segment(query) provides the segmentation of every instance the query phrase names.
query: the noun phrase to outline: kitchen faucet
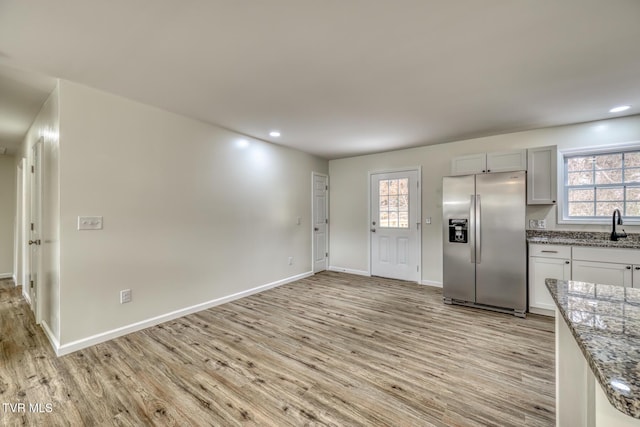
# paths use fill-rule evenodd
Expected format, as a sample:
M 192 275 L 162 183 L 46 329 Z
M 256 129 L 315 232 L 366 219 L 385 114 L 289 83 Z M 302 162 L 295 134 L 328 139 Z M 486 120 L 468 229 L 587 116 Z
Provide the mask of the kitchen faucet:
M 622 232 L 617 232 L 616 229 L 616 213 L 618 218 L 617 220 L 617 224 L 619 225 L 623 225 L 623 222 L 620 210 L 616 208 L 613 213 L 612 220 L 612 228 L 611 239 L 612 241 L 616 241 L 620 238 L 626 238 L 627 236 L 626 232 L 622 228 Z

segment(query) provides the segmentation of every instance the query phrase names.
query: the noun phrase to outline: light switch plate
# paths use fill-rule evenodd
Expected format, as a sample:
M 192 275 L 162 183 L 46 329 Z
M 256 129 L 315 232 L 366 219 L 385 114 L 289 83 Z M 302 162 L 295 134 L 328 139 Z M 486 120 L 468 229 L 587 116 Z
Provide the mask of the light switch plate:
M 99 230 L 103 229 L 103 216 L 78 216 L 78 230 Z

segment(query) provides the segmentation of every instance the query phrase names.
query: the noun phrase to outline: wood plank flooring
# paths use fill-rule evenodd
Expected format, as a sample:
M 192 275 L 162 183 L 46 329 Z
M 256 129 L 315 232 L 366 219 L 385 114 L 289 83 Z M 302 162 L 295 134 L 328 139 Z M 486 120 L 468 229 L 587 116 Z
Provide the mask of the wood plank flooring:
M 325 272 L 306 279 L 207 310 L 68 355 L 57 359 L 17 288 L 8 280 L 0 281 L 0 425 L 138 426 L 142 425 L 217 426 L 249 425 L 270 426 L 334 425 L 347 426 L 554 426 L 554 350 L 553 321 L 533 314 L 524 320 L 508 315 L 443 304 L 441 290 L 402 281 Z M 16 404 L 25 403 L 24 412 Z

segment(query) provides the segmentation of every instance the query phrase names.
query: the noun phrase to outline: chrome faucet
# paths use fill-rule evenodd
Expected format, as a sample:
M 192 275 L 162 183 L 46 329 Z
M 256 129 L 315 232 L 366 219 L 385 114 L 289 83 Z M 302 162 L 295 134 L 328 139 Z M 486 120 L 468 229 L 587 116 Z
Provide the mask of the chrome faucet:
M 627 235 L 623 228 L 622 231 L 617 233 L 616 228 L 616 213 L 617 215 L 617 225 L 623 225 L 623 222 L 620 210 L 616 208 L 613 213 L 612 220 L 612 228 L 611 239 L 612 241 L 616 241 L 620 238 L 625 238 L 628 236 Z

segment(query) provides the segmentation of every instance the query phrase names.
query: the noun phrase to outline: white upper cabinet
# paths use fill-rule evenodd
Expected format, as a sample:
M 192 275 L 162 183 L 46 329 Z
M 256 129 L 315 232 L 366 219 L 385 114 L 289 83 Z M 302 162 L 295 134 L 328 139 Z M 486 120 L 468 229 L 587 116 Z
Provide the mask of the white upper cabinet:
M 487 172 L 491 173 L 496 172 L 501 172 L 520 171 L 527 170 L 527 155 L 526 150 L 510 150 L 512 151 L 507 151 L 487 153 Z
M 529 149 L 527 156 L 528 160 L 527 189 L 527 204 L 531 205 L 540 204 L 555 204 L 557 199 L 557 148 L 555 145 Z
M 527 165 L 526 158 L 526 150 L 513 150 L 508 151 L 489 153 L 483 153 L 461 156 L 453 158 L 451 162 L 451 175 L 464 175 L 484 173 L 498 172 L 519 171 L 526 170 Z
M 451 175 L 467 175 L 481 173 L 486 173 L 486 166 L 487 162 L 486 153 L 479 153 L 481 154 L 476 154 L 456 157 L 451 160 Z

